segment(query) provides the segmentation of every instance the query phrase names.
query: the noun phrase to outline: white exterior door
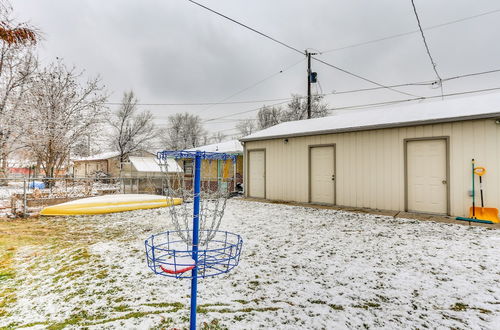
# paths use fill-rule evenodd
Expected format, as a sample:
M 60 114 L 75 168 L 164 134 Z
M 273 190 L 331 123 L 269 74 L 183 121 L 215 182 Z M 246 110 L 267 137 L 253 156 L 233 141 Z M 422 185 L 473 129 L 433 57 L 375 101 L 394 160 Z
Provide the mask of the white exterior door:
M 249 177 L 248 183 L 249 185 L 249 197 L 261 198 L 265 198 L 265 151 L 261 150 L 257 150 L 248 152 L 249 162 L 249 171 L 248 169 Z
M 446 140 L 434 140 L 410 141 L 407 144 L 407 201 L 408 211 L 428 213 L 443 214 L 447 214 L 447 173 Z
M 335 165 L 335 155 L 333 146 L 326 146 L 322 147 L 312 147 L 310 150 L 310 199 L 311 203 L 334 204 L 335 200 Z

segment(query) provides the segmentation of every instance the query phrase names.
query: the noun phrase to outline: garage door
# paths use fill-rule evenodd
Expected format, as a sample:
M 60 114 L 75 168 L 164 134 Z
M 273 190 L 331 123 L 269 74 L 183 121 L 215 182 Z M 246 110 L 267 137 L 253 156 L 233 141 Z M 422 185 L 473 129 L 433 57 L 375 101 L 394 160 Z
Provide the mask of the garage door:
M 408 211 L 428 213 L 443 214 L 447 214 L 447 170 L 446 141 L 442 139 L 438 140 L 408 141 L 407 146 L 407 199 Z
M 330 204 L 334 204 L 335 200 L 335 165 L 334 146 L 326 146 L 324 147 L 312 147 L 310 150 L 310 180 L 311 184 L 310 191 L 311 192 L 310 201 L 313 203 Z
M 248 183 L 249 195 L 250 197 L 261 198 L 265 198 L 265 151 L 261 150 L 257 150 L 248 152 L 249 162 L 249 179 Z

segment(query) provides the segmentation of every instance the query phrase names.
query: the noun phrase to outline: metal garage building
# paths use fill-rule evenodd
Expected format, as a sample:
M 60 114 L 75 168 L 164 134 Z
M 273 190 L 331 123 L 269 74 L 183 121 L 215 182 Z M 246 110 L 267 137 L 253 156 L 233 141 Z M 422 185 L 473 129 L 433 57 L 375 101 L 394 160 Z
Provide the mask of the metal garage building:
M 471 203 L 471 159 L 475 157 L 477 166 L 484 166 L 488 171 L 485 177 L 485 204 L 492 207 L 500 207 L 500 93 L 479 96 L 354 112 L 322 118 L 282 123 L 243 138 L 245 158 L 245 196 L 275 200 L 337 205 L 342 206 L 466 216 Z

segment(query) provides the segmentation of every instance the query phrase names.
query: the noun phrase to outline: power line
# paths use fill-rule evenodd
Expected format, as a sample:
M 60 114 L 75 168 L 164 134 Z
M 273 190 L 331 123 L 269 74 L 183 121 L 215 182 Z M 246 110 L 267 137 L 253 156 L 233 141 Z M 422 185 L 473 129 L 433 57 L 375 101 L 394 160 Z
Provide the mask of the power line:
M 211 108 L 215 105 L 222 104 L 226 101 L 240 94 L 261 84 L 276 76 L 285 72 L 299 64 L 305 60 L 306 59 L 301 59 L 300 61 L 296 62 L 289 66 L 284 69 L 281 70 L 249 86 L 221 100 L 221 101 L 210 106 L 197 112 L 198 113 L 204 112 L 205 111 Z M 258 101 L 261 102 L 272 102 L 285 100 L 289 100 L 292 98 L 288 98 L 284 99 L 264 100 Z M 229 103 L 224 103 L 227 104 L 239 104 L 236 102 L 227 102 Z M 245 103 L 259 103 L 257 102 L 243 102 Z
M 253 100 L 238 101 L 226 102 L 211 102 L 189 103 L 136 103 L 136 105 L 145 106 L 192 106 L 215 105 L 220 105 L 243 104 L 259 103 L 268 102 L 274 102 L 279 101 L 290 100 L 293 98 L 290 97 L 286 98 L 269 99 Z M 112 105 L 121 105 L 124 103 L 116 102 L 106 102 L 103 104 Z
M 420 30 L 414 30 L 406 32 L 392 35 L 380 38 L 370 40 L 349 45 L 341 47 L 330 49 L 319 53 L 324 54 L 361 46 L 378 42 L 397 38 L 414 34 L 420 32 Z M 492 14 L 500 12 L 500 8 L 492 11 L 485 12 L 475 15 L 466 17 L 459 19 L 446 22 L 441 24 L 433 25 L 423 29 L 425 31 L 431 30 L 457 23 L 473 19 Z
M 293 97 L 282 97 L 282 98 L 255 100 L 234 101 L 230 102 L 203 102 L 195 103 L 197 102 L 185 103 L 135 103 L 140 106 L 186 106 L 209 105 L 220 105 L 241 104 L 260 103 L 267 102 L 288 101 L 293 99 Z M 341 91 L 337 91 L 330 93 L 322 93 L 317 95 L 325 96 L 355 93 L 373 91 L 384 89 L 388 87 L 395 88 L 399 87 L 424 86 L 429 86 L 435 84 L 435 81 L 420 81 L 422 82 L 417 82 L 389 85 L 382 87 L 377 87 L 363 88 Z M 459 75 L 446 78 L 443 78 L 443 82 L 452 80 L 465 78 L 500 72 L 500 69 L 494 69 L 492 70 L 469 73 Z M 122 105 L 122 102 L 104 102 L 108 105 Z M 306 98 L 306 96 L 299 96 L 300 99 Z M 301 62 L 305 60 L 302 58 Z
M 469 91 L 457 93 L 439 95 L 437 96 L 425 96 L 402 100 L 398 100 L 376 103 L 372 103 L 360 106 L 361 107 L 382 105 L 421 100 L 430 99 L 440 97 L 454 96 L 457 95 L 474 93 L 492 91 L 499 89 L 499 88 L 488 89 Z M 226 115 L 204 120 L 204 122 L 211 122 L 216 120 L 239 121 L 245 119 L 224 119 L 226 118 L 235 116 L 240 114 L 247 113 L 255 111 L 262 109 L 262 107 L 256 108 Z M 324 94 L 318 94 L 324 96 L 328 96 L 340 94 L 347 94 L 382 89 L 385 87 L 376 87 L 372 88 L 349 90 Z M 418 82 L 416 83 L 410 83 L 394 85 L 388 86 L 391 87 L 416 86 L 428 86 L 433 84 L 433 82 Z M 500 70 L 491 70 L 486 72 L 471 74 L 467 74 L 443 79 L 444 81 L 486 73 L 500 72 Z M 344 108 L 334 108 L 328 110 L 339 110 L 348 109 L 352 107 L 346 107 Z M 280 105 L 287 102 L 280 102 L 269 106 L 273 106 Z M 306 96 L 299 96 L 300 100 L 306 98 Z M 351 106 L 354 108 L 359 107 L 357 106 Z
M 419 98 L 415 98 L 402 100 L 387 101 L 383 102 L 365 104 L 349 106 L 328 109 L 329 111 L 340 110 L 352 110 L 378 106 L 389 105 L 395 104 L 404 103 L 415 101 L 421 101 L 423 100 L 439 98 L 456 96 L 465 95 L 484 92 L 489 92 L 496 91 L 500 90 L 500 87 L 496 87 L 492 88 L 484 89 L 477 90 L 467 91 L 438 95 Z
M 232 21 L 232 22 L 241 26 L 256 33 L 281 45 L 292 50 L 301 54 L 303 56 L 304 52 L 296 48 L 276 39 L 247 25 L 246 25 L 235 20 L 221 13 L 214 10 L 195 1 L 191 0 L 186 0 L 211 12 L 228 20 Z
M 415 0 L 410 0 L 412 5 L 413 9 L 418 25 L 423 42 L 425 46 L 426 50 L 434 71 L 439 81 L 439 83 L 441 91 L 441 95 L 443 95 L 443 88 L 441 76 L 439 74 L 436 67 L 437 66 L 432 56 L 423 31 L 419 17 L 417 11 L 414 1 Z
M 446 78 L 443 79 L 443 81 L 447 81 L 457 79 L 469 77 L 486 74 L 488 74 L 500 72 L 500 69 L 493 69 L 495 70 L 491 70 L 480 72 L 472 73 L 459 75 L 457 76 Z
M 238 115 L 255 111 L 262 109 L 262 107 L 258 107 L 260 108 L 256 108 L 239 112 L 231 114 L 213 118 L 207 119 L 203 121 L 205 122 L 210 122 L 212 121 L 221 119 Z M 272 107 L 274 106 L 283 104 L 289 102 L 287 101 L 283 102 L 281 102 L 270 105 L 268 106 Z
M 283 42 L 276 39 L 266 34 L 237 21 L 225 15 L 214 10 L 195 1 L 191 0 L 186 0 L 201 7 L 224 18 L 229 20 L 258 34 L 273 41 L 299 53 L 304 56 L 304 52 Z M 320 60 L 314 57 L 314 59 L 324 64 L 334 68 L 345 73 L 376 85 L 384 87 L 385 86 L 374 81 L 363 77 L 357 74 L 353 73 L 349 71 Z M 391 90 L 408 96 L 419 97 L 415 95 L 389 88 Z
M 359 75 L 346 70 L 334 65 L 314 57 L 311 57 L 315 60 L 323 64 L 333 68 L 337 70 L 360 79 L 376 85 L 383 88 L 402 94 L 409 96 L 417 97 L 421 97 L 420 96 L 397 90 L 389 86 L 384 85 Z

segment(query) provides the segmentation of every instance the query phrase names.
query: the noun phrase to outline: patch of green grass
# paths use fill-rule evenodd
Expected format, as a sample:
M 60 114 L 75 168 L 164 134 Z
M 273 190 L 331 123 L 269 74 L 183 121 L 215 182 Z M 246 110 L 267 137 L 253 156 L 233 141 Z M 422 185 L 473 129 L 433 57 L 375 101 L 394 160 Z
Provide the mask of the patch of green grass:
M 116 321 L 137 318 L 141 318 L 149 315 L 153 315 L 165 313 L 170 313 L 178 311 L 176 308 L 168 310 L 162 310 L 146 312 L 131 312 L 121 316 L 107 319 L 105 316 L 100 314 L 96 315 L 88 315 L 85 311 L 81 311 L 69 317 L 69 318 L 62 322 L 52 324 L 47 327 L 48 330 L 59 330 L 64 328 L 68 326 L 77 326 L 82 327 L 99 325 Z
M 144 304 L 145 306 L 161 308 L 169 307 L 173 307 L 179 309 L 180 309 L 184 308 L 184 305 L 182 303 L 178 302 L 168 303 L 170 302 L 165 302 L 163 303 L 150 303 Z
M 353 305 L 354 308 L 361 308 L 366 310 L 370 308 L 376 308 L 380 307 L 380 304 L 372 302 L 367 302 L 361 305 L 359 304 L 357 305 Z
M 220 322 L 216 319 L 213 320 L 209 322 L 203 322 L 201 329 L 204 330 L 225 330 L 229 329 L 225 326 L 219 323 Z
M 15 293 L 15 289 L 13 288 L 7 288 L 0 292 L 0 317 L 8 315 L 8 311 L 7 313 L 6 308 L 7 307 L 12 304 L 13 304 L 17 301 L 17 297 Z
M 123 312 L 130 311 L 130 306 L 126 305 L 121 305 L 113 307 L 113 311 L 119 312 Z
M 218 306 L 229 306 L 229 304 L 225 303 L 206 303 L 208 304 L 203 304 L 199 305 L 199 307 L 203 307 Z
M 96 278 L 100 279 L 104 279 L 104 278 L 108 277 L 108 272 L 105 270 L 103 270 L 99 272 L 96 276 Z
M 14 247 L 9 247 L 11 248 L 6 249 L 5 253 L 1 254 L 0 257 L 0 282 L 6 280 L 11 279 L 15 277 L 15 272 L 13 268 L 13 260 L 15 249 Z
M 467 310 L 469 306 L 468 305 L 463 303 L 458 302 L 456 303 L 450 307 L 451 310 L 456 311 L 465 311 Z
M 327 305 L 334 310 L 344 310 L 344 307 L 341 305 L 331 304 Z
M 94 319 L 93 320 L 97 319 L 97 317 L 90 315 L 85 311 L 79 311 L 79 312 L 72 315 L 69 318 L 62 322 L 50 324 L 47 328 L 49 330 L 57 330 L 64 329 L 65 327 L 73 325 L 77 325 L 85 321 Z
M 72 261 L 76 261 L 84 259 L 85 260 L 87 260 L 91 258 L 91 255 L 86 248 L 80 248 L 74 252 L 72 257 Z
M 214 313 L 234 313 L 241 312 L 248 313 L 253 312 L 257 312 L 274 311 L 279 310 L 282 308 L 276 307 L 264 307 L 260 308 L 252 307 L 248 307 L 240 309 L 220 308 L 222 309 L 211 309 L 207 308 L 204 306 L 197 306 L 197 313 L 204 314 L 216 312 Z M 212 306 L 225 306 L 225 304 L 212 304 Z
M 493 312 L 490 310 L 476 307 L 474 308 L 472 308 L 479 311 L 480 313 L 485 314 L 490 314 Z

